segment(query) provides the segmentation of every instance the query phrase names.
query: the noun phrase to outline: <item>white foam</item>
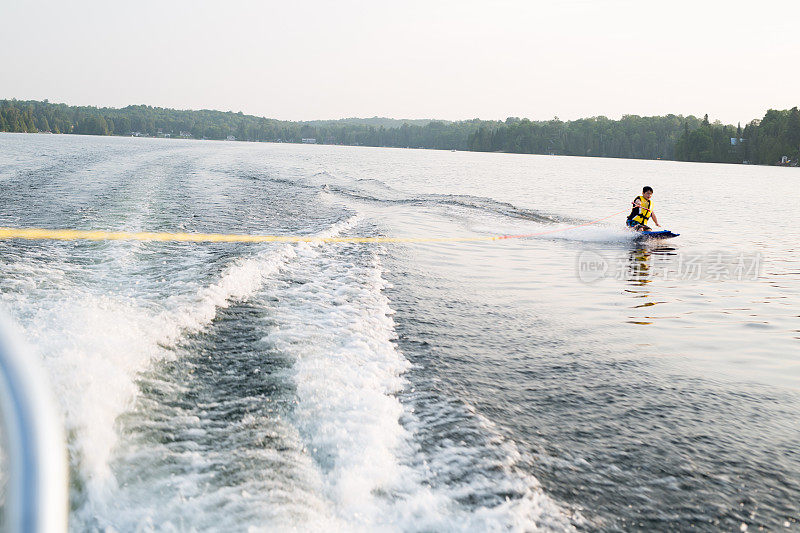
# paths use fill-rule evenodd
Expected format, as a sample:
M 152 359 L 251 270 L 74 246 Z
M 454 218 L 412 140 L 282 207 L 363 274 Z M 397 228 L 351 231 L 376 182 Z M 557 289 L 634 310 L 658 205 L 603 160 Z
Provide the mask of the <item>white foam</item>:
M 397 351 L 391 341 L 395 334 L 388 302 L 380 291 L 385 283 L 374 263 L 367 268 L 326 257 L 310 247 L 303 247 L 297 251 L 301 258 L 290 267 L 291 275 L 306 282 L 282 288 L 276 328 L 266 339 L 274 347 L 295 357 L 294 376 L 298 400 L 294 420 L 310 452 L 320 466 L 323 474 L 325 495 L 334 503 L 336 518 L 349 524 L 348 528 L 370 529 L 381 523 L 381 507 L 375 494 L 376 489 L 389 486 L 402 474 L 394 450 L 401 445 L 405 432 L 398 422 L 403 409 L 394 395 L 405 384 L 401 376 L 409 364 Z
M 89 273 L 69 264 L 11 263 L 3 266 L 7 277 L 5 303 L 24 335 L 41 355 L 64 413 L 72 468 L 84 489 L 77 516 L 86 519 L 111 498 L 116 483 L 108 464 L 118 438 L 115 419 L 132 406 L 137 394 L 136 377 L 156 361 L 174 355 L 170 348 L 186 334 L 199 331 L 213 320 L 219 309 L 227 306 L 232 301 L 246 299 L 260 289 L 264 282 L 295 256 L 295 247 L 291 245 L 269 246 L 253 256 L 234 260 L 223 272 L 215 284 L 197 289 L 195 294 L 175 296 L 159 302 L 157 293 L 131 297 L 112 291 L 101 293 L 91 284 L 96 280 Z M 333 236 L 354 224 L 356 219 L 352 218 L 317 235 L 321 237 Z M 129 261 L 130 256 L 120 249 L 120 256 Z
M 555 229 L 561 230 L 539 236 L 539 238 L 561 240 L 591 242 L 628 242 L 636 239 L 636 234 L 629 230 L 622 227 L 612 227 L 607 225 L 598 224 L 578 227 L 574 227 L 566 225 L 548 230 L 542 231 L 551 231 Z
M 447 218 L 458 220 L 468 231 L 486 235 L 531 235 L 527 238 L 537 239 L 594 242 L 627 242 L 635 239 L 635 234 L 626 228 L 622 223 L 615 225 L 613 219 L 602 220 L 592 224 L 580 226 L 566 223 L 544 223 L 537 221 L 514 218 L 502 214 L 487 212 L 479 212 L 461 207 L 447 207 Z
M 166 323 L 170 323 L 173 329 L 158 342 L 171 343 L 185 333 L 199 331 L 213 320 L 219 309 L 228 307 L 229 302 L 243 300 L 255 293 L 263 285 L 264 281 L 278 272 L 283 265 L 296 256 L 296 247 L 292 245 L 278 245 L 254 256 L 237 259 L 225 270 L 217 282 L 207 287 L 201 288 L 193 298 L 187 302 L 178 297 L 175 305 L 169 305 L 161 318 Z M 358 217 L 352 216 L 346 220 L 331 226 L 328 230 L 314 234 L 315 238 L 323 239 L 335 236 L 357 224 Z M 311 243 L 304 243 L 304 247 L 317 247 L 324 241 L 316 241 Z
M 183 419 L 170 409 L 156 412 L 164 418 L 161 429 L 175 437 L 166 442 L 148 441 L 126 446 L 124 459 L 116 465 L 123 470 L 120 474 L 123 485 L 103 504 L 90 524 L 92 529 L 110 528 L 122 531 L 142 530 L 215 531 L 304 531 L 310 529 L 322 531 L 326 526 L 343 530 L 344 525 L 337 522 L 328 502 L 321 496 L 319 475 L 293 427 L 276 416 L 245 416 L 223 428 L 194 417 Z M 258 446 L 250 440 L 253 434 L 263 435 L 266 431 L 278 447 Z M 248 442 L 242 449 L 231 448 L 230 439 Z M 208 445 L 218 438 L 223 446 Z M 232 472 L 232 479 L 225 479 Z
M 274 248 L 251 257 L 237 259 L 227 267 L 217 282 L 209 286 L 199 289 L 196 295 L 189 299 L 179 296 L 172 298 L 162 316 L 163 321 L 170 326 L 170 330 L 163 333 L 160 342 L 171 344 L 183 334 L 199 331 L 213 320 L 219 309 L 227 307 L 230 302 L 242 300 L 255 293 L 263 284 L 265 280 L 276 273 L 284 264 L 295 256 L 294 246 L 288 245 L 279 245 Z
M 511 224 L 489 224 L 485 223 L 471 226 L 471 230 L 484 234 L 509 235 L 531 235 L 524 238 L 592 242 L 627 242 L 635 239 L 635 234 L 623 227 L 615 227 L 601 223 L 584 226 L 578 226 L 560 223 L 556 224 L 544 224 L 531 222 Z
M 508 442 L 497 454 L 503 458 L 494 462 L 481 459 L 482 449 L 451 442 L 426 462 L 414 439 L 419 426 L 411 412 L 406 411 L 396 395 L 408 384 L 403 375 L 411 366 L 394 344 L 396 334 L 389 301 L 382 291 L 386 287 L 378 255 L 368 255 L 372 250 L 341 246 L 338 256 L 330 249 L 298 248 L 298 258 L 284 271 L 289 280 L 273 289 L 280 300 L 275 310 L 277 325 L 265 340 L 296 359 L 293 370 L 298 402 L 292 418 L 320 470 L 325 496 L 331 503 L 330 524 L 345 524 L 345 531 L 465 531 L 469 530 L 526 531 L 535 527 L 550 530 L 570 530 L 569 520 L 552 500 L 545 495 L 535 478 L 514 469 L 520 453 Z M 491 506 L 471 508 L 458 502 L 472 495 L 506 490 L 523 496 Z M 456 478 L 477 464 L 469 483 L 434 486 L 430 481 L 431 469 L 450 470 Z M 484 472 L 501 471 L 500 476 Z M 401 418 L 413 421 L 402 425 Z
M 16 300 L 7 298 L 27 333 L 43 355 L 67 418 L 72 465 L 84 487 L 72 518 L 75 524 L 176 529 L 237 528 L 249 517 L 266 530 L 357 531 L 435 530 L 440 531 L 486 530 L 525 531 L 536 525 L 545 529 L 566 529 L 568 524 L 534 479 L 516 469 L 518 451 L 507 443 L 499 460 L 482 462 L 482 448 L 449 442 L 435 453 L 422 454 L 415 440 L 415 415 L 405 410 L 397 395 L 407 383 L 403 376 L 410 366 L 393 342 L 396 335 L 379 259 L 372 247 L 308 244 L 271 246 L 252 256 L 234 260 L 211 285 L 159 302 L 151 296 L 125 297 L 115 293 L 95 294 L 73 281 L 81 272 L 50 268 L 36 274 L 37 283 L 21 275 Z M 118 440 L 116 417 L 132 407 L 137 391 L 136 377 L 159 359 L 174 356 L 170 348 L 187 333 L 201 330 L 213 320 L 219 309 L 260 292 L 266 285 L 277 299 L 274 319 L 278 325 L 265 340 L 296 360 L 292 373 L 298 402 L 291 421 L 296 427 L 296 437 L 287 429 L 287 442 L 299 441 L 297 450 L 281 460 L 292 462 L 303 482 L 288 493 L 284 481 L 250 482 L 203 493 L 198 487 L 209 482 L 207 465 L 225 462 L 189 446 L 179 451 L 165 446 L 161 452 L 187 464 L 187 474 L 155 481 L 145 486 L 120 487 L 109 466 Z M 494 489 L 524 496 L 487 506 L 469 507 L 458 502 Z M 456 476 L 471 469 L 479 474 L 462 483 L 432 484 L 432 472 L 450 471 Z M 333 236 L 356 223 L 351 219 L 318 236 Z M 205 431 L 190 420 L 183 420 L 187 433 Z M 158 495 L 170 493 L 180 495 L 160 502 Z M 159 453 L 157 443 L 141 453 Z M 503 472 L 501 476 L 483 476 L 483 471 Z M 136 449 L 129 449 L 127 460 L 135 460 Z M 270 512 L 257 509 L 278 503 Z M 276 286 L 283 273 L 288 279 Z
M 523 457 L 515 443 L 503 437 L 494 424 L 467 404 L 432 400 L 426 397 L 424 406 L 416 401 L 412 402 L 426 412 L 423 420 L 415 413 L 409 413 L 407 425 L 414 433 L 425 433 L 438 426 L 457 429 L 460 435 L 458 442 L 448 437 L 436 439 L 437 444 L 424 450 L 418 449 L 413 461 L 415 466 L 437 494 L 451 502 L 448 515 L 440 517 L 439 521 L 425 526 L 442 531 L 573 531 L 572 522 L 583 522 L 579 514 L 569 515 L 544 492 L 539 482 L 523 465 Z M 460 501 L 481 500 L 487 498 L 491 501 L 472 508 L 454 503 Z M 497 503 L 497 494 L 508 495 Z

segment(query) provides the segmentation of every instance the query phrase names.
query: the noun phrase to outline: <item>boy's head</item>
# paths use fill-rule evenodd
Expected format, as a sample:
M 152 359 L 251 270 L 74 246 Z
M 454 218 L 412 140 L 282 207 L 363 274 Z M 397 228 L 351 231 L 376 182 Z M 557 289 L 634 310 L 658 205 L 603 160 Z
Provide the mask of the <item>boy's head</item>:
M 648 186 L 644 186 L 643 189 L 642 195 L 647 199 L 649 199 L 653 195 L 653 191 L 652 187 Z

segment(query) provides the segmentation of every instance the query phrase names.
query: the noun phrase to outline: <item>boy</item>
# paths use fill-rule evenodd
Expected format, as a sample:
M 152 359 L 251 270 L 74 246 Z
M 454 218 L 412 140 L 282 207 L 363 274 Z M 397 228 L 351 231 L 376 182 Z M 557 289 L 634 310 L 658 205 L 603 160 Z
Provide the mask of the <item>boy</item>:
M 637 231 L 649 231 L 651 228 L 646 225 L 651 216 L 656 226 L 660 227 L 654 212 L 652 210 L 652 205 L 651 198 L 653 194 L 653 190 L 650 186 L 645 186 L 641 195 L 635 198 L 632 203 L 633 208 L 626 221 L 627 226 L 632 228 Z

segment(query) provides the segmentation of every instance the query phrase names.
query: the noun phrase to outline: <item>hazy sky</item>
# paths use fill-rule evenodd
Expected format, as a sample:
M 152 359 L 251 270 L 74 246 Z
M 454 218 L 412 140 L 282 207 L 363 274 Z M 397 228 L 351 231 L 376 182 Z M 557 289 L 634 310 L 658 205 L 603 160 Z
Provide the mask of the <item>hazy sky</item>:
M 512 116 L 540 119 L 629 114 L 705 114 L 729 124 L 761 117 L 767 108 L 789 108 L 800 104 L 800 0 L 673 0 L 425 1 L 198 1 L 41 1 L 0 0 L 0 98 L 41 99 L 79 105 L 122 106 L 134 103 L 185 109 L 213 108 L 290 120 L 383 116 L 400 118 L 501 119 Z

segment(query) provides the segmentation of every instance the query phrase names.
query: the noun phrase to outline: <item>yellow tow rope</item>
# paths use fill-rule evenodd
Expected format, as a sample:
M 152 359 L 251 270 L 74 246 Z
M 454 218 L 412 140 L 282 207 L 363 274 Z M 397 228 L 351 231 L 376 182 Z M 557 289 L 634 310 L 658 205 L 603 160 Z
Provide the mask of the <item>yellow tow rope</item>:
M 591 225 L 619 214 L 628 209 L 613 214 L 587 223 L 530 234 L 488 236 L 480 237 L 423 237 L 419 238 L 387 237 L 324 237 L 302 236 L 259 235 L 204 233 L 160 232 L 137 232 L 61 229 L 25 228 L 0 227 L 0 240 L 20 239 L 27 240 L 50 240 L 71 241 L 76 240 L 99 241 L 147 241 L 203 243 L 207 242 L 228 243 L 265 243 L 269 242 L 288 243 L 313 242 L 334 243 L 451 243 L 492 241 L 524 238 L 555 233 Z

